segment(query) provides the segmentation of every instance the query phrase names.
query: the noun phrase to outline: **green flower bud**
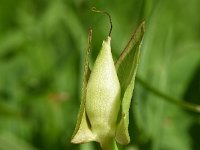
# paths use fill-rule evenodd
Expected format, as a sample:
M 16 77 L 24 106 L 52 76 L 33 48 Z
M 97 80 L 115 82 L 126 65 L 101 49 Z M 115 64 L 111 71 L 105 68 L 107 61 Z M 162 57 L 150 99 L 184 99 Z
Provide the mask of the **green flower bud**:
M 114 138 L 115 136 L 116 123 L 120 106 L 120 85 L 115 68 L 113 60 L 111 51 L 110 42 L 111 38 L 109 36 L 107 40 L 108 41 L 103 41 L 102 47 L 98 56 L 95 62 L 88 82 L 86 96 L 86 113 L 91 126 L 91 130 L 95 136 L 97 141 L 101 143 L 104 141 L 101 141 L 106 139 L 106 140 L 110 138 Z
M 85 101 L 84 105 L 81 105 L 83 111 L 82 115 L 79 115 L 79 119 L 81 119 L 80 124 L 77 131 L 75 129 L 75 134 L 72 140 L 73 143 L 79 143 L 92 141 L 96 141 L 100 143 L 102 147 L 106 147 L 115 138 L 115 134 L 117 126 L 117 119 L 121 103 L 120 96 L 121 91 L 120 86 L 112 56 L 110 44 L 111 39 L 112 38 L 108 37 L 107 41 L 103 41 L 102 47 L 97 57 L 90 75 L 87 86 L 86 85 Z
M 103 150 L 117 149 L 116 144 L 114 140 L 121 144 L 128 144 L 130 140 L 128 129 L 129 119 L 129 110 L 131 102 L 134 86 L 135 77 L 139 60 L 140 48 L 141 43 L 143 38 L 144 30 L 144 21 L 141 24 L 133 35 L 118 59 L 114 65 L 112 56 L 110 44 L 111 40 L 110 36 L 112 28 L 112 24 L 110 16 L 107 12 L 95 10 L 92 11 L 105 13 L 109 16 L 111 25 L 108 38 L 106 41 L 103 41 L 102 47 L 97 57 L 91 73 L 89 67 L 89 58 L 90 48 L 91 42 L 92 30 L 90 30 L 89 35 L 89 45 L 86 56 L 84 70 L 83 87 L 81 104 L 77 122 L 75 130 L 73 134 L 71 142 L 74 143 L 83 143 L 93 141 L 99 142 Z

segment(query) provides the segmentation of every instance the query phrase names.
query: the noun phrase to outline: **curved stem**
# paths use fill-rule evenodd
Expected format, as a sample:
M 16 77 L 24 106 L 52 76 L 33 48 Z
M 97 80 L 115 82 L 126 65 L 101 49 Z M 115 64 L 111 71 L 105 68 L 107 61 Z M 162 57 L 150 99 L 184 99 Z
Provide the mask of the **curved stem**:
M 158 90 L 152 86 L 150 85 L 142 79 L 141 78 L 137 76 L 136 79 L 142 86 L 150 91 L 154 94 L 162 98 L 167 101 L 175 104 L 185 109 L 195 112 L 200 113 L 200 105 L 198 105 L 191 103 L 187 102 L 183 100 L 172 97 L 171 96 L 164 93 Z
M 110 37 L 111 36 L 112 28 L 112 20 L 110 14 L 108 12 L 100 10 L 97 10 L 96 7 L 92 7 L 92 9 L 91 9 L 93 12 L 102 13 L 106 14 L 109 18 L 110 24 L 110 28 L 108 36 Z

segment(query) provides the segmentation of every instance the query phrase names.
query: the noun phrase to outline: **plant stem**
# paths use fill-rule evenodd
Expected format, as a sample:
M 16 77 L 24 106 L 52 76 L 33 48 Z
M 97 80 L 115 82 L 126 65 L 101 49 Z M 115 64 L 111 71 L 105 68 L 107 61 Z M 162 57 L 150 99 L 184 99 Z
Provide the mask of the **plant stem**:
M 106 140 L 106 142 L 104 142 L 101 144 L 102 150 L 118 150 L 118 148 L 115 140 L 113 139 L 108 139 L 110 140 Z
M 164 93 L 158 90 L 152 86 L 150 85 L 145 81 L 139 77 L 137 75 L 136 80 L 137 81 L 143 86 L 143 87 L 147 89 L 154 94 L 158 96 L 163 98 L 163 100 L 165 100 L 169 102 L 173 103 L 185 109 L 195 112 L 200 113 L 200 105 L 198 105 L 191 103 L 187 102 L 183 100 L 172 97 L 171 96 Z

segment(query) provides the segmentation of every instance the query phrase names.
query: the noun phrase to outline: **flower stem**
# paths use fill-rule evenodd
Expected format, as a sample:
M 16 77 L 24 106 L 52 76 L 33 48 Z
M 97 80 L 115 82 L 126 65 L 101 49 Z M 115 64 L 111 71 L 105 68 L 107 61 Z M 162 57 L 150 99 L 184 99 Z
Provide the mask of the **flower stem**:
M 104 141 L 106 142 L 101 143 L 102 150 L 118 150 L 118 148 L 115 140 L 114 139 L 110 139 L 108 140 Z
M 137 75 L 136 79 L 143 87 L 147 89 L 154 94 L 162 98 L 167 101 L 175 104 L 185 109 L 195 112 L 200 113 L 200 105 L 198 105 L 191 103 L 187 102 L 183 100 L 172 97 L 171 96 L 164 93 L 158 90 L 152 86 L 150 85 L 145 81 L 139 77 Z

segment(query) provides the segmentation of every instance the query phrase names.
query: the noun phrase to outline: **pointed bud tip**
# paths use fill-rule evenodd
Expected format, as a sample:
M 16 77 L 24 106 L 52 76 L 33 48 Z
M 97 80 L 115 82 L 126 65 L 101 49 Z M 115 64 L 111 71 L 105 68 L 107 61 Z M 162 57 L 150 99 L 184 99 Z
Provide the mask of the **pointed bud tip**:
M 111 47 L 110 46 L 111 37 L 109 35 L 108 37 L 105 41 L 104 39 L 102 46 L 104 47 L 105 46 Z

